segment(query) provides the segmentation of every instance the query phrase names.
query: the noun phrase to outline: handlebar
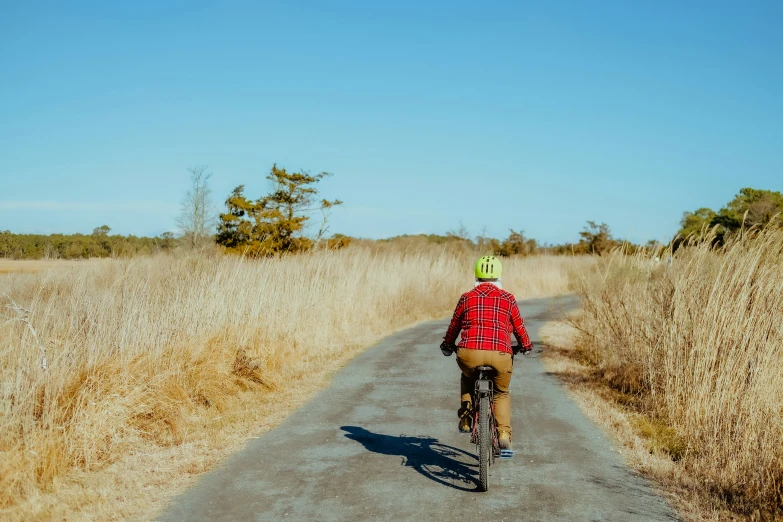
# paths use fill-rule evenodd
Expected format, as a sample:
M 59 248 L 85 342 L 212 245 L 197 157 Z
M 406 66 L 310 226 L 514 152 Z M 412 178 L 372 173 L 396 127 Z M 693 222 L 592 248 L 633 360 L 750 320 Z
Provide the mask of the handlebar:
M 532 347 L 530 350 L 521 350 L 519 343 L 511 343 L 512 354 L 515 355 L 521 352 L 524 355 L 526 355 L 532 351 Z M 455 345 L 448 346 L 443 343 L 441 345 L 441 350 L 444 355 L 450 355 L 456 351 L 458 347 Z

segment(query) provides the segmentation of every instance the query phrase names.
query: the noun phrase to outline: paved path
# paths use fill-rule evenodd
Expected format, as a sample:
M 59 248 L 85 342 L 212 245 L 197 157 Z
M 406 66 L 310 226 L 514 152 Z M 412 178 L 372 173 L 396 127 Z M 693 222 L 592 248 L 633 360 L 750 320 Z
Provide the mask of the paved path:
M 201 479 L 197 485 L 175 500 L 160 521 L 348 520 L 490 520 L 494 521 L 539 520 L 677 520 L 667 503 L 650 489 L 646 481 L 627 470 L 604 434 L 567 397 L 555 377 L 549 376 L 535 356 L 517 358 L 511 387 L 516 455 L 512 461 L 501 461 L 491 468 L 489 493 L 477 492 L 478 471 L 474 445 L 456 429 L 459 400 L 458 371 L 454 357 L 444 358 L 438 349 L 446 324 L 445 320 L 423 324 L 391 336 L 359 356 L 335 376 L 330 386 L 274 430 L 256 440 Z M 577 306 L 573 298 L 521 301 L 520 307 L 534 341 L 542 324 Z

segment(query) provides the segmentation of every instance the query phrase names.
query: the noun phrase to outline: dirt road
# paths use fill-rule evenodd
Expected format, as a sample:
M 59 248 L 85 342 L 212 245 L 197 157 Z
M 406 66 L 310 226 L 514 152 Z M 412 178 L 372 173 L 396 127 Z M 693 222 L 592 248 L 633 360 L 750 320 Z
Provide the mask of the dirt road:
M 477 492 L 478 467 L 468 435 L 458 434 L 456 411 L 459 404 L 459 380 L 455 357 L 444 358 L 438 348 L 447 322 L 441 321 L 423 324 L 390 337 L 361 355 L 335 376 L 331 385 L 276 429 L 259 438 L 203 478 L 170 506 L 161 521 L 230 520 L 444 520 L 477 519 L 498 521 L 533 520 L 677 520 L 671 508 L 646 482 L 625 467 L 606 436 L 570 401 L 555 378 L 548 375 L 535 355 L 516 359 L 512 388 L 515 458 L 498 462 L 491 469 L 489 493 Z M 536 341 L 540 325 L 577 305 L 571 297 L 519 302 L 532 338 Z

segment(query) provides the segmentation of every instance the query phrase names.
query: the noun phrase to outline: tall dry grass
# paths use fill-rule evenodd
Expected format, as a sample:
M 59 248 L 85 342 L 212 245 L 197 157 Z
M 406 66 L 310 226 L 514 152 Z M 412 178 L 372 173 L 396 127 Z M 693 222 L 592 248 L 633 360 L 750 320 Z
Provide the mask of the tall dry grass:
M 0 275 L 12 273 L 33 273 L 54 268 L 75 267 L 79 267 L 83 268 L 85 264 L 106 262 L 106 259 L 76 260 L 53 260 L 49 259 L 43 260 L 17 260 L 0 258 Z
M 661 432 L 666 450 L 724 506 L 743 513 L 780 513 L 783 505 L 783 231 L 766 230 L 735 239 L 723 249 L 715 250 L 706 243 L 677 251 L 671 264 L 617 254 L 597 265 L 595 271 L 577 279 L 585 313 L 582 325 L 603 378 L 638 404 L 653 418 L 653 424 L 670 428 Z
M 90 495 L 59 494 L 63 481 L 79 481 L 135 452 L 152 452 L 196 441 L 215 446 L 233 430 L 231 421 L 214 422 L 218 418 L 239 419 L 241 412 L 255 411 L 247 423 L 274 412 L 257 412 L 260 397 L 290 393 L 291 383 L 309 379 L 331 361 L 344 359 L 383 335 L 416 321 L 443 316 L 452 310 L 460 293 L 471 287 L 472 253 L 430 249 L 413 252 L 351 248 L 341 251 L 262 260 L 243 260 L 232 257 L 160 257 L 111 261 L 75 269 L 0 276 L 2 311 L 0 357 L 0 513 L 11 519 L 53 518 L 92 501 Z M 568 258 L 530 258 L 507 260 L 505 286 L 521 298 L 561 293 L 568 287 Z M 128 495 L 154 501 L 155 491 L 140 483 L 135 491 L 112 491 L 126 482 L 104 486 L 114 498 Z

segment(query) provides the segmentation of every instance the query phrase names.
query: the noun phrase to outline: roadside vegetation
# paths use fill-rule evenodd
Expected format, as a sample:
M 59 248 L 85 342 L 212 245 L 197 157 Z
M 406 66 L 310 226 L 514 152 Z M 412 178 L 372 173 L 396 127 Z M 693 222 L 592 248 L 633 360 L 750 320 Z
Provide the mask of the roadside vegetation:
M 769 226 L 721 236 L 705 233 L 698 243 L 676 250 L 670 262 L 657 262 L 649 256 L 628 256 L 619 251 L 600 260 L 592 269 L 576 275 L 574 285 L 582 299 L 583 310 L 574 323 L 580 333 L 577 339 L 560 343 L 555 353 L 574 362 L 556 371 L 577 389 L 591 386 L 622 415 L 620 422 L 601 407 L 598 414 L 613 431 L 633 433 L 629 446 L 637 436 L 650 454 L 672 465 L 633 456 L 640 468 L 677 491 L 680 507 L 695 503 L 699 507 L 683 509 L 695 519 L 726 519 L 738 516 L 761 521 L 783 516 L 783 301 L 783 233 L 774 222 Z

